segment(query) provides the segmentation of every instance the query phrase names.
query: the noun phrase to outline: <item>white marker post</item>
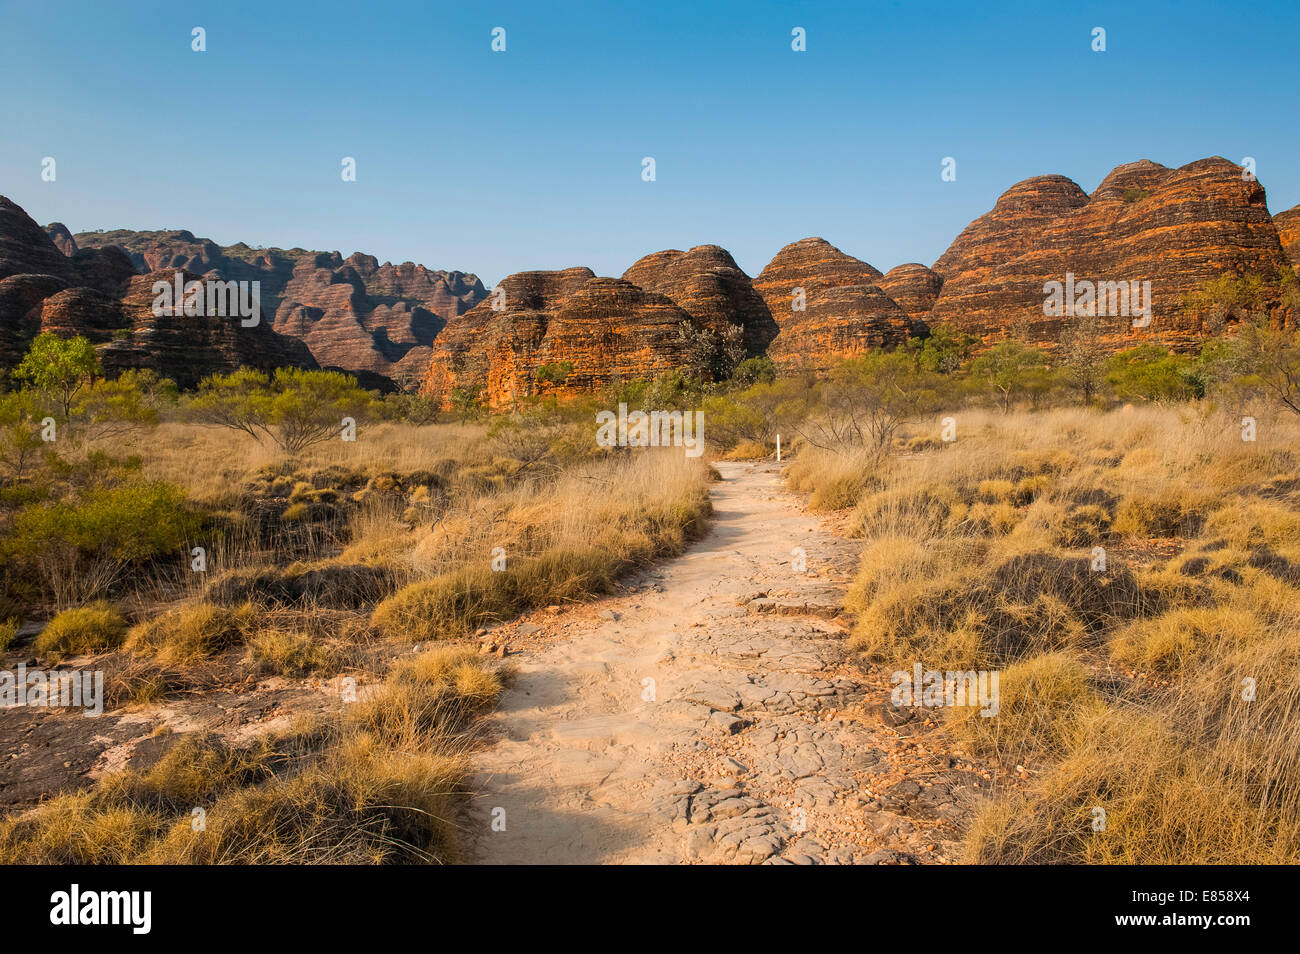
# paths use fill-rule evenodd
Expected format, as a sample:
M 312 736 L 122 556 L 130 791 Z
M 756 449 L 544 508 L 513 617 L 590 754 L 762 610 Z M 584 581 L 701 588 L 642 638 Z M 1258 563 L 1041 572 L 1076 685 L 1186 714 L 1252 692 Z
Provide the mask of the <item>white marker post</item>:
M 779 463 L 781 460 L 781 453 L 780 436 L 779 433 L 776 437 L 776 458 Z

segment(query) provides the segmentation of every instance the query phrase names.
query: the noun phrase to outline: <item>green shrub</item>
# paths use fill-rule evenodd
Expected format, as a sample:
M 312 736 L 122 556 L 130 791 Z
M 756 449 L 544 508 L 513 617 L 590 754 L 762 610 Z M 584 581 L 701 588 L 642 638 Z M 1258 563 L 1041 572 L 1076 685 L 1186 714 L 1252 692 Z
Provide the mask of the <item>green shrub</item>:
M 570 360 L 541 364 L 536 370 L 535 376 L 538 383 L 547 383 L 555 385 L 561 385 L 573 371 L 573 364 Z
M 201 518 L 189 509 L 183 489 L 164 482 L 131 481 L 115 487 L 92 487 L 73 499 L 23 506 L 15 515 L 11 530 L 0 544 L 0 556 L 9 560 L 23 573 L 41 580 L 51 597 L 61 603 L 77 602 L 96 592 L 105 592 L 130 565 L 169 554 L 179 557 L 202 526 Z

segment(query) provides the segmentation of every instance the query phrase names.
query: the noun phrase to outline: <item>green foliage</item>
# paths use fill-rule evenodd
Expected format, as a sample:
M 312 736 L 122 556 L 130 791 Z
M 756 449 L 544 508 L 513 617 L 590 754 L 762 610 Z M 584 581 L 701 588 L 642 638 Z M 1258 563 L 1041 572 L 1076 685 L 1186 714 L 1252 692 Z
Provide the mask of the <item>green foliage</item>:
M 451 390 L 449 397 L 450 406 L 457 414 L 462 423 L 472 419 L 477 419 L 484 411 L 481 400 L 482 387 L 459 386 Z
M 1293 324 L 1300 318 L 1300 276 L 1291 268 L 1284 266 L 1278 270 L 1279 277 L 1278 294 L 1281 305 Z
M 565 360 L 540 365 L 535 372 L 535 377 L 538 382 L 544 384 L 561 385 L 573 371 L 573 362 Z
M 436 423 L 442 410 L 442 396 L 430 394 L 416 394 L 405 392 L 396 392 L 385 397 L 378 410 L 385 420 L 400 421 L 420 426 Z
M 1200 320 L 1204 329 L 1210 333 L 1220 333 L 1229 320 L 1243 321 L 1264 312 L 1276 291 L 1275 285 L 1258 272 L 1239 276 L 1226 272 L 1217 278 L 1207 281 L 1196 291 L 1186 296 L 1183 303 L 1184 310 Z
M 769 429 L 768 421 L 764 414 L 740 393 L 723 396 L 712 396 L 705 399 L 702 406 L 709 441 L 711 445 L 721 449 L 730 449 L 743 441 L 766 442 Z
M 720 332 L 698 326 L 689 321 L 681 321 L 678 330 L 678 341 L 683 358 L 683 369 L 688 376 L 694 379 L 720 381 L 729 377 L 746 355 L 742 329 L 737 325 L 728 325 Z
M 1157 345 L 1147 344 L 1117 353 L 1109 362 L 1107 380 L 1120 400 L 1165 401 L 1186 400 L 1204 395 L 1205 385 L 1198 372 L 1197 362 L 1188 356 L 1174 355 Z
M 699 407 L 709 386 L 702 378 L 692 376 L 680 369 L 673 369 L 662 373 L 652 380 L 642 396 L 642 405 L 645 410 L 690 409 Z
M 374 398 L 349 375 L 337 372 L 280 368 L 271 376 L 246 368 L 226 375 L 214 375 L 204 379 L 187 409 L 192 419 L 200 423 L 227 427 L 244 432 L 259 440 L 269 436 L 285 453 L 292 454 L 341 435 L 344 417 L 360 422 L 374 410 Z
M 857 445 L 882 450 L 888 446 L 898 428 L 905 421 L 939 409 L 951 396 L 951 385 L 940 375 L 926 370 L 907 349 L 901 348 L 892 352 L 876 351 L 844 361 L 832 369 L 818 390 L 822 412 L 797 429 L 800 435 L 815 446 L 831 449 Z
M 9 532 L 0 544 L 0 558 L 24 574 L 41 582 L 46 592 L 59 604 L 75 603 L 114 584 L 129 565 L 169 554 L 182 556 L 186 543 L 200 530 L 201 520 L 188 509 L 184 492 L 172 484 L 134 480 L 117 486 L 91 486 L 64 499 L 26 504 L 15 512 Z
M 1193 372 L 1197 397 L 1210 397 L 1219 392 L 1230 390 L 1239 374 L 1238 369 L 1239 359 L 1235 342 L 1219 338 L 1215 338 L 1203 342 L 1195 360 Z
M 0 394 L 0 466 L 6 476 L 16 480 L 22 480 L 31 464 L 39 457 L 43 444 L 39 431 L 39 421 L 35 398 L 29 391 Z
M 710 382 L 693 375 L 686 368 L 677 368 L 663 372 L 652 380 L 637 379 L 612 385 L 603 391 L 598 402 L 600 409 L 613 409 L 620 403 L 626 404 L 629 410 L 662 410 L 677 409 L 684 410 L 699 408 L 705 397 L 714 387 Z
M 29 383 L 48 404 L 66 420 L 70 416 L 76 398 L 101 372 L 99 360 L 92 344 L 82 336 L 65 339 L 51 333 L 43 333 L 33 340 L 28 352 L 13 373 L 15 379 Z
M 1017 399 L 1026 396 L 1036 398 L 1050 391 L 1055 384 L 1054 377 L 1049 369 L 1047 358 L 1040 350 L 1008 338 L 982 354 L 971 363 L 970 372 L 972 381 L 997 395 L 1000 404 L 1004 412 L 1009 413 Z
M 0 653 L 6 651 L 16 636 L 19 625 L 19 620 L 15 617 L 11 617 L 0 621 Z
M 73 415 L 91 439 L 101 439 L 127 433 L 138 428 L 155 426 L 159 420 L 161 407 L 175 403 L 177 399 L 177 386 L 169 379 L 160 378 L 153 370 L 127 370 L 114 380 L 103 379 L 96 381 L 82 392 L 73 409 Z
M 1300 333 L 1297 329 L 1276 327 L 1263 320 L 1255 320 L 1242 325 L 1234 347 L 1236 369 L 1245 376 L 1239 383 L 1242 388 L 1258 391 L 1295 413 L 1300 415 Z
M 909 338 L 904 347 L 907 353 L 911 354 L 923 370 L 943 374 L 954 374 L 967 362 L 978 339 L 951 326 L 945 325 L 933 328 L 925 338 Z
M 1063 384 L 1077 392 L 1083 405 L 1091 405 L 1097 402 L 1104 386 L 1109 356 L 1109 348 L 1101 333 L 1101 325 L 1092 316 L 1077 313 L 1064 319 L 1060 333 L 1060 376 Z
M 768 356 L 764 355 L 745 359 L 738 364 L 731 376 L 730 381 L 733 385 L 742 388 L 748 388 L 756 384 L 770 384 L 777 378 L 777 369 L 775 363 Z
M 540 468 L 553 471 L 561 465 L 575 462 L 599 455 L 603 451 L 592 439 L 593 420 L 600 406 L 593 396 L 582 396 L 562 402 L 551 396 L 535 399 L 519 412 L 495 417 L 490 425 L 488 436 L 493 453 L 503 458 L 519 462 L 522 471 Z
M 773 442 L 777 433 L 793 434 L 815 404 L 811 378 L 800 375 L 759 382 L 743 390 L 704 398 L 702 407 L 709 444 L 721 449 L 729 449 L 745 441 L 765 444 Z
M 1134 187 L 1125 190 L 1123 194 L 1123 200 L 1127 203 L 1131 204 L 1142 200 L 1149 197 L 1152 193 L 1148 190 Z
M 194 518 L 185 511 L 185 493 L 179 488 L 163 482 L 138 482 L 112 488 L 98 488 L 78 503 L 62 502 L 45 506 L 24 508 L 17 513 L 7 546 L 22 551 L 66 543 L 85 551 L 98 551 L 119 560 L 139 560 L 178 548 L 196 528 Z

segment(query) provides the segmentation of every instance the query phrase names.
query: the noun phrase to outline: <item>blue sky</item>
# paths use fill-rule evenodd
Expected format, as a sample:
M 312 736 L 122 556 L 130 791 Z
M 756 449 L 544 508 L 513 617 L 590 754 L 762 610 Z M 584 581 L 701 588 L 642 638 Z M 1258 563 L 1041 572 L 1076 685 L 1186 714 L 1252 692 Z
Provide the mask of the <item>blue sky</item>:
M 933 262 L 963 227 L 1017 180 L 1043 173 L 1065 173 L 1090 192 L 1112 166 L 1142 157 L 1174 167 L 1206 156 L 1253 157 L 1275 213 L 1300 202 L 1300 3 L 870 3 L 652 2 L 580 3 L 225 2 L 217 4 L 0 1 L 0 189 L 43 224 L 58 219 L 72 228 L 186 228 L 217 241 L 369 252 L 383 259 L 474 271 L 490 284 L 511 271 L 584 265 L 615 276 L 648 251 L 716 242 L 753 275 L 785 244 L 814 233 L 884 270 L 905 261 Z M 341 182 L 340 161 L 357 159 L 357 182 Z M 506 28 L 506 53 L 491 52 L 491 29 Z M 941 159 L 956 158 L 957 181 L 940 181 Z M 807 29 L 807 52 L 789 48 L 794 26 Z M 207 52 L 190 50 L 194 26 L 207 30 Z M 1091 30 L 1106 28 L 1107 52 L 1091 51 Z M 57 181 L 39 178 L 44 156 L 57 159 Z M 645 155 L 656 158 L 656 182 L 640 178 Z

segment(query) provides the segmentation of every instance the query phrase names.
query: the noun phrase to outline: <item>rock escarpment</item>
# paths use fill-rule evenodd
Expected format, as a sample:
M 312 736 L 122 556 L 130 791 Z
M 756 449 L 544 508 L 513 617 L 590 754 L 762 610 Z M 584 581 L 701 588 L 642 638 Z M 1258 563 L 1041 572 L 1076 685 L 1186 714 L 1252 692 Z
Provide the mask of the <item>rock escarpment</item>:
M 664 295 L 648 291 L 624 279 L 596 277 L 589 268 L 577 267 L 563 270 L 522 272 L 506 277 L 485 300 L 445 328 L 434 342 L 433 355 L 422 382 L 422 390 L 448 400 L 456 388 L 478 394 L 493 408 L 511 407 L 519 399 L 543 393 L 577 393 L 636 378 L 646 378 L 682 365 L 683 357 L 682 324 L 700 329 L 697 320 Z
M 1052 348 L 1060 341 L 1064 318 L 1044 315 L 1045 283 L 1068 281 L 1150 283 L 1150 322 L 1119 314 L 1099 314 L 1093 319 L 1106 345 L 1115 350 L 1151 339 L 1175 348 L 1190 348 L 1216 330 L 1186 306 L 1186 297 L 1220 275 L 1256 273 L 1274 278 L 1286 261 L 1275 225 L 1267 212 L 1264 188 L 1232 162 L 1215 157 L 1172 169 L 1144 160 L 1115 168 L 1090 196 L 1064 176 L 1044 176 L 1025 180 L 1005 192 L 990 212 L 972 222 L 933 265 L 944 283 L 928 319 L 930 325 L 952 324 L 989 343 L 1011 334 Z
M 1300 204 L 1273 216 L 1273 222 L 1278 231 L 1281 244 L 1284 252 L 1293 268 L 1300 274 Z
M 645 290 L 665 295 L 703 327 L 720 334 L 729 326 L 739 326 L 748 355 L 756 355 L 765 352 L 779 330 L 766 303 L 756 290 L 750 278 L 740 269 L 727 251 L 715 245 L 693 247 L 690 251 L 667 250 L 645 255 L 624 272 L 622 278 Z
M 884 276 L 872 266 L 844 253 L 821 238 L 812 237 L 787 245 L 773 258 L 754 281 L 755 287 L 766 303 L 780 331 L 767 350 L 770 357 L 783 369 L 824 369 L 842 358 L 903 342 L 915 328 L 911 316 L 879 286 Z
M 317 367 L 304 344 L 275 333 L 264 316 L 256 325 L 245 326 L 236 318 L 179 315 L 154 317 L 154 281 L 174 281 L 175 271 L 169 268 L 152 275 L 138 275 L 131 259 L 120 247 L 81 247 L 56 225 L 42 230 L 19 206 L 0 196 L 0 364 L 11 366 L 19 361 L 36 335 L 47 331 L 66 336 L 83 335 L 95 344 L 106 372 L 113 374 L 129 368 L 151 368 L 189 388 L 206 374 L 229 371 L 245 365 L 269 370 L 281 366 Z M 186 272 L 188 280 L 200 277 Z
M 380 262 L 370 255 L 217 245 L 185 231 L 72 233 L 58 222 L 41 229 L 12 203 L 0 199 L 0 359 L 12 363 L 41 328 L 88 334 L 115 361 L 137 360 L 155 342 L 174 376 L 184 376 L 177 328 L 149 326 L 132 300 L 138 272 L 182 270 L 195 276 L 260 282 L 269 331 L 303 342 L 311 353 L 265 337 L 248 359 L 321 363 L 382 381 L 389 378 L 447 396 L 457 387 L 480 393 L 496 407 L 541 393 L 572 393 L 680 367 L 699 369 L 700 332 L 739 338 L 748 354 L 768 353 L 783 370 L 823 370 L 844 357 L 894 346 L 927 329 L 952 324 L 988 345 L 1010 334 L 1054 350 L 1063 337 L 1065 317 L 1043 312 L 1048 283 L 1107 283 L 1113 292 L 1143 290 L 1129 311 L 1149 304 L 1150 320 L 1101 308 L 1090 319 L 1111 351 L 1148 341 L 1185 350 L 1222 331 L 1222 321 L 1189 307 L 1188 296 L 1225 274 L 1265 276 L 1267 305 L 1275 313 L 1287 308 L 1277 276 L 1300 265 L 1300 206 L 1270 217 L 1263 187 L 1228 160 L 1210 157 L 1173 170 L 1146 160 L 1117 167 L 1090 194 L 1059 174 L 1030 178 L 1007 189 L 990 211 L 969 224 L 931 268 L 911 262 L 884 273 L 815 237 L 788 244 L 753 280 L 716 244 L 655 252 L 638 260 L 618 278 L 599 278 L 586 268 L 511 274 L 490 298 L 475 275 Z M 215 328 L 195 333 L 215 365 L 244 359 L 242 338 L 229 341 Z
M 50 224 L 45 227 L 48 236 L 61 253 L 68 257 L 74 256 L 78 250 L 73 233 L 62 223 L 56 222 Z
M 423 374 L 431 354 L 430 345 L 447 320 L 462 314 L 483 298 L 486 290 L 474 274 L 433 270 L 411 262 L 382 264 L 373 256 L 357 253 L 344 259 L 338 252 L 320 252 L 301 249 L 256 249 L 242 243 L 224 247 L 185 231 L 132 232 L 121 231 L 81 233 L 72 238 L 82 247 L 120 245 L 141 270 L 172 268 L 239 281 L 260 281 L 264 309 L 273 316 L 275 330 L 305 342 L 320 365 L 380 374 L 411 385 Z
M 918 327 L 925 324 L 942 288 L 943 280 L 939 275 L 926 266 L 916 263 L 907 263 L 892 268 L 877 283 L 883 292 L 897 303 Z

